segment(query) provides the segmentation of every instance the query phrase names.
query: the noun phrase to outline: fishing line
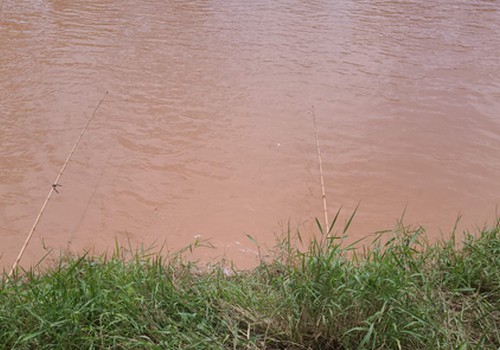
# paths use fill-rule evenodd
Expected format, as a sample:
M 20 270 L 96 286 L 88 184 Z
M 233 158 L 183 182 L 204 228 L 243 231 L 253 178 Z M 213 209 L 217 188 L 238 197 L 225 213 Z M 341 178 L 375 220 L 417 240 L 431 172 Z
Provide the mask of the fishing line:
M 63 186 L 59 184 L 59 182 L 66 168 L 88 127 L 96 114 L 99 108 L 108 94 L 107 90 L 94 110 L 91 116 L 82 130 L 66 159 L 55 180 L 51 186 L 51 188 L 37 216 L 29 233 L 26 238 L 24 243 L 14 263 L 8 276 L 11 277 L 13 273 L 17 267 L 25 251 L 42 216 L 51 197 L 54 192 L 59 193 L 57 188 Z

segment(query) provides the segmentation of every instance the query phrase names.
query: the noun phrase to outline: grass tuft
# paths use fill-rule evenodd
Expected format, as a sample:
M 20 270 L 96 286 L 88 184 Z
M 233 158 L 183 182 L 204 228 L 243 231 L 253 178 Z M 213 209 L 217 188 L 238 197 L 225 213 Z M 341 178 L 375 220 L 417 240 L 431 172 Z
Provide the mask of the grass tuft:
M 120 249 L 110 257 L 85 255 L 62 259 L 58 265 L 41 273 L 18 270 L 10 280 L 5 275 L 0 283 L 0 349 L 46 349 L 61 348 L 84 349 L 404 349 L 498 349 L 500 345 L 500 220 L 491 227 L 476 235 L 467 234 L 460 245 L 456 245 L 455 238 L 432 245 L 427 242 L 423 228 L 412 229 L 401 225 L 393 232 L 383 234 L 363 250 L 344 247 L 335 239 L 313 240 L 306 252 L 296 248 L 290 233 L 278 245 L 272 261 L 263 262 L 254 270 L 227 274 L 223 264 L 202 274 L 195 265 L 184 262 L 180 254 L 171 259 L 140 252 L 128 258 Z

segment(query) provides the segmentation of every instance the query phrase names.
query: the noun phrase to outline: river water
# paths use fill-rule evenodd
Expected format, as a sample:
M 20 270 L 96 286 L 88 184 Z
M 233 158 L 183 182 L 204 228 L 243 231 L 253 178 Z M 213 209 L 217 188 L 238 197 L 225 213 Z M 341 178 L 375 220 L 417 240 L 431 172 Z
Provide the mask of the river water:
M 0 5 L 0 242 L 1 266 L 9 266 L 17 255 L 62 164 L 105 91 L 109 92 L 73 156 L 39 224 L 21 264 L 27 266 L 48 252 L 79 252 L 89 248 L 101 252 L 119 245 L 179 249 L 199 238 L 209 240 L 214 249 L 200 248 L 197 256 L 202 260 L 226 257 L 245 267 L 255 262 L 256 247 L 247 234 L 263 245 L 271 245 L 288 226 L 309 238 L 315 231 L 313 217 L 323 218 L 321 192 L 312 111 L 313 105 L 320 140 L 330 218 L 342 206 L 341 223 L 360 204 L 349 234 L 350 240 L 393 226 L 406 208 L 405 223 L 426 226 L 430 239 L 449 233 L 459 212 L 463 214 L 460 227 L 472 229 L 494 219 L 500 194 L 500 2 L 493 0 L 381 1 L 357 0 L 326 1 L 260 0 L 160 0 L 143 1 L 121 0 L 1 0 Z

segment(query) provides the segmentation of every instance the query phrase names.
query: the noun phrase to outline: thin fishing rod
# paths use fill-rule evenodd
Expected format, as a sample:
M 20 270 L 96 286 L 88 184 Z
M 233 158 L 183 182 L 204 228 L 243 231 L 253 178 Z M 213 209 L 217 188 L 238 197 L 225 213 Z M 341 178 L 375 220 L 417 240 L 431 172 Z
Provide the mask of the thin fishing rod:
M 51 188 L 36 218 L 29 233 L 26 238 L 24 243 L 14 263 L 8 276 L 11 277 L 18 265 L 30 241 L 51 197 L 54 192 L 59 193 L 57 187 L 61 186 L 59 182 L 67 166 L 80 142 L 82 138 L 89 126 L 91 122 L 94 118 L 99 108 L 108 94 L 107 90 L 94 110 L 91 116 L 82 130 L 66 159 L 55 180 L 51 186 Z
M 314 104 L 312 107 L 312 114 L 314 126 L 314 131 L 316 143 L 317 152 L 319 167 L 320 177 L 322 196 L 322 200 L 324 215 L 325 227 L 323 231 L 323 236 L 321 241 L 323 241 L 323 237 L 329 233 L 328 231 L 329 225 L 327 205 L 327 198 L 325 189 L 325 185 L 323 173 L 322 160 L 321 154 L 320 141 L 317 130 L 316 115 L 315 117 Z

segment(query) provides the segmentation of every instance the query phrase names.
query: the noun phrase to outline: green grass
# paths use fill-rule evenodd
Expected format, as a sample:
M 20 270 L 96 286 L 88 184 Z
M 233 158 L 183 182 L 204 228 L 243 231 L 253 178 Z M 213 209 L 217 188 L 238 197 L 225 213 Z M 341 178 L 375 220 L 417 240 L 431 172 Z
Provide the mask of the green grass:
M 278 245 L 272 261 L 263 262 L 255 270 L 227 275 L 221 266 L 201 274 L 194 264 L 185 263 L 178 257 L 167 260 L 157 255 L 138 254 L 126 260 L 120 252 L 109 258 L 84 256 L 61 259 L 59 265 L 41 273 L 31 271 L 17 272 L 11 280 L 4 276 L 0 285 L 0 349 L 15 349 L 496 349 L 500 347 L 500 221 L 476 235 L 465 235 L 463 242 L 455 242 L 455 238 L 432 245 L 428 244 L 423 230 L 400 226 L 393 232 L 385 233 L 362 251 L 340 246 L 337 239 L 314 240 L 306 251 L 296 249 L 292 242 L 296 236 L 290 234 Z

